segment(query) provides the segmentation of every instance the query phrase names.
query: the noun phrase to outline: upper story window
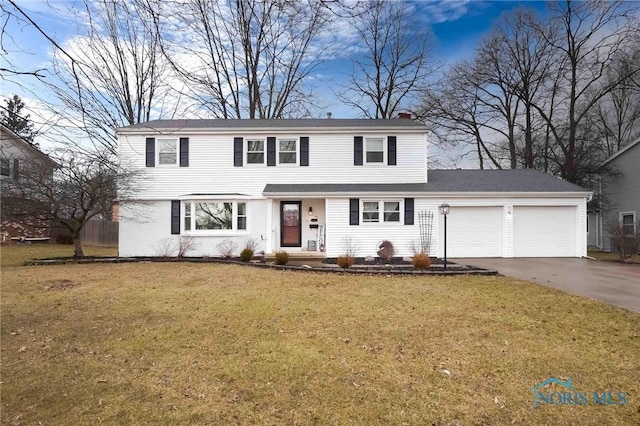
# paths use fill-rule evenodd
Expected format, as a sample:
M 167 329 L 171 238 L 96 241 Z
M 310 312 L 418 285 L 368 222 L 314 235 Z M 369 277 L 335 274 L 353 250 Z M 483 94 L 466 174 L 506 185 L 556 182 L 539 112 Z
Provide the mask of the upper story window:
M 372 163 L 376 163 L 380 164 L 384 163 L 384 138 L 365 138 L 365 153 L 366 163 L 370 164 Z
M 265 141 L 262 139 L 248 139 L 247 142 L 247 164 L 264 164 L 265 160 Z
M 157 139 L 158 165 L 176 165 L 178 161 L 178 139 Z
M 1 158 L 0 159 L 0 175 L 9 177 L 11 174 L 11 160 L 8 158 L 3 157 Z
M 401 219 L 401 202 L 396 200 L 381 200 L 369 201 L 367 200 L 362 202 L 362 223 L 378 223 L 382 222 L 389 223 L 400 223 Z
M 297 140 L 293 139 L 280 139 L 278 142 L 278 158 L 279 164 L 297 164 Z
M 190 201 L 184 202 L 183 222 L 185 231 L 205 232 L 210 231 L 214 232 L 219 231 L 235 231 L 247 229 L 247 211 L 246 202 L 234 201 L 217 201 Z
M 634 235 L 636 230 L 635 227 L 636 226 L 635 222 L 635 212 L 621 212 L 620 215 L 620 220 L 624 235 Z

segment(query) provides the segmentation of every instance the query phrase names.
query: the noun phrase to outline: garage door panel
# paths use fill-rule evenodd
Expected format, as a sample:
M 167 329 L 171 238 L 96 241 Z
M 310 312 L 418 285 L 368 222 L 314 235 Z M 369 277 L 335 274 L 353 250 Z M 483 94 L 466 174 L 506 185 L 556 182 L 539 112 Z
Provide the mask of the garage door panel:
M 504 210 L 500 207 L 452 207 L 448 216 L 447 237 L 447 256 L 452 257 L 502 257 L 503 225 L 502 214 Z
M 514 207 L 514 257 L 574 257 L 576 235 L 575 221 L 576 207 L 557 207 L 553 206 L 535 207 Z

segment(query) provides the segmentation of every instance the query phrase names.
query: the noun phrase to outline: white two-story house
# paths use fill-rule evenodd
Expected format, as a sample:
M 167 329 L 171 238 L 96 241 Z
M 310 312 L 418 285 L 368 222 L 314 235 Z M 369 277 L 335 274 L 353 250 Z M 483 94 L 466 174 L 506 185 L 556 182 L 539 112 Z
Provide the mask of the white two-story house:
M 586 255 L 586 202 L 591 194 L 582 188 L 537 171 L 527 170 L 428 170 L 428 128 L 410 119 L 373 120 L 358 119 L 234 120 L 158 120 L 117 129 L 120 160 L 127 165 L 145 171 L 145 180 L 134 201 L 121 202 L 120 256 L 155 256 L 168 239 L 192 235 L 197 244 L 188 256 L 217 256 L 217 245 L 225 239 L 235 241 L 240 250 L 251 237 L 266 254 L 281 250 L 292 252 L 316 251 L 335 258 L 345 252 L 346 237 L 358 248 L 357 256 L 375 256 L 380 242 L 387 239 L 394 244 L 397 255 L 406 256 L 430 234 L 430 255 L 441 257 L 444 253 L 444 218 L 437 207 L 448 203 L 447 252 L 449 257 L 578 257 Z

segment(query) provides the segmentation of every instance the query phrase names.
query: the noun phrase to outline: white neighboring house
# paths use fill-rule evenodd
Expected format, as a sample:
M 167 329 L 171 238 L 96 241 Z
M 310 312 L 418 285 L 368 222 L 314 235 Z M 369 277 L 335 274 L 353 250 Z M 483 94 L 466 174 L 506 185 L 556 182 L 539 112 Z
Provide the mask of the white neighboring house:
M 235 240 L 240 248 L 252 237 L 267 254 L 283 249 L 292 252 L 323 251 L 328 258 L 344 254 L 344 239 L 349 236 L 360 247 L 357 256 L 376 255 L 378 243 L 383 240 L 392 240 L 398 256 L 411 255 L 410 244 L 420 240 L 420 217 L 431 212 L 433 219 L 430 255 L 442 257 L 444 253 L 444 220 L 437 207 L 445 202 L 451 206 L 448 217 L 447 250 L 448 257 L 580 257 L 586 255 L 586 203 L 591 193 L 585 189 L 534 170 L 427 170 L 428 128 L 409 119 L 372 120 L 356 119 L 236 120 L 158 120 L 117 129 L 120 159 L 147 172 L 145 184 L 136 198 L 144 203 L 121 203 L 119 256 L 156 256 L 166 239 L 187 235 L 196 238 L 197 246 L 189 255 L 194 256 L 218 255 L 216 246 L 225 239 Z

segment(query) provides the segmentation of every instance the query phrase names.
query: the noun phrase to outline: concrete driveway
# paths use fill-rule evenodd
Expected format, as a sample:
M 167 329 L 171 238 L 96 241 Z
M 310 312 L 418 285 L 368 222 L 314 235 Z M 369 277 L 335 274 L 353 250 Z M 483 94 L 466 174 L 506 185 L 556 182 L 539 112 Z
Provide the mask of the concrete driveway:
M 530 281 L 567 292 L 595 299 L 636 312 L 640 313 L 640 265 L 627 265 L 610 262 L 573 258 L 521 258 L 515 259 L 493 258 L 450 259 L 457 263 L 496 270 L 503 275 Z

